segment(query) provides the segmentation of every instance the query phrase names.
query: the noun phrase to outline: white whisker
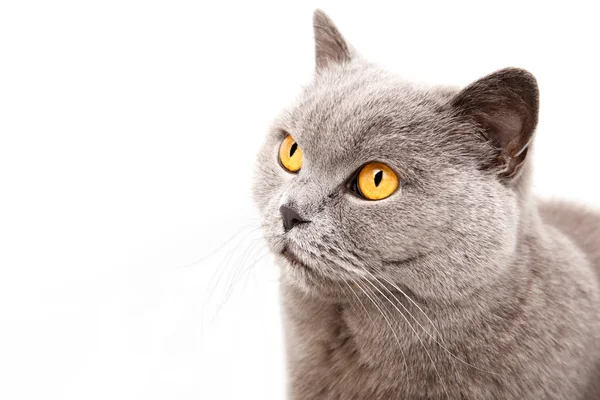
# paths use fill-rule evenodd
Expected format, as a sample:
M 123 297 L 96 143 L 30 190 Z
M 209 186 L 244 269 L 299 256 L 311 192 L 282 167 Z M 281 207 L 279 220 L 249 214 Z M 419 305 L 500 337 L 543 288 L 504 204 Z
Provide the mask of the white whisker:
M 403 308 L 433 341 L 437 344 L 452 357 L 458 361 L 476 370 L 498 376 L 505 376 L 499 373 L 480 368 L 465 361 L 458 357 L 443 344 L 438 341 L 428 330 L 423 327 L 420 323 L 410 312 L 385 285 L 381 286 L 392 295 Z M 421 308 L 418 304 L 396 285 L 381 274 L 380 277 L 383 279 L 395 289 L 399 291 L 404 296 L 422 313 L 432 326 L 441 339 L 443 337 L 433 322 Z M 368 271 L 365 271 L 375 279 L 378 280 L 373 274 Z
M 421 344 L 431 362 L 434 369 L 443 388 L 447 398 L 450 398 L 447 391 L 444 381 L 443 381 L 434 361 L 419 335 L 410 322 L 398 307 L 395 306 L 395 305 L 378 287 L 366 279 L 366 281 L 374 288 L 398 311 L 407 323 Z M 380 284 L 382 283 L 374 277 L 377 282 Z
M 356 298 L 360 306 L 361 306 L 365 313 L 372 323 L 372 324 L 375 328 L 376 325 L 373 319 L 368 311 L 362 302 L 359 296 L 358 295 L 347 281 L 344 281 L 344 282 L 348 288 L 352 291 L 353 294 Z
M 264 254 L 255 261 L 242 270 L 241 269 L 246 258 L 248 251 L 252 252 L 256 248 L 257 244 L 263 244 L 263 247 L 259 248 L 258 252 L 264 251 L 264 244 L 260 242 L 260 239 L 256 239 L 246 250 L 243 255 L 241 260 L 236 263 L 233 268 L 233 277 L 230 273 L 231 278 L 230 283 L 225 294 L 218 307 L 213 320 L 217 318 L 223 307 L 229 299 L 240 278 L 246 273 L 244 272 L 250 271 L 258 261 L 266 256 L 268 252 Z
M 398 337 L 391 323 L 381 308 L 377 304 L 374 300 L 365 290 L 358 281 L 353 281 L 357 286 L 369 299 L 373 304 L 379 311 L 383 317 L 390 329 L 395 338 L 402 355 L 405 368 L 407 371 L 408 367 L 405 355 Z
M 199 264 L 205 260 L 216 254 L 228 244 L 242 233 L 246 231 L 251 228 L 254 228 L 250 231 L 246 233 L 245 237 L 261 228 L 260 225 L 256 226 L 256 222 L 245 226 L 239 230 L 220 245 L 214 250 L 197 260 L 187 264 L 180 266 L 176 268 L 187 268 Z

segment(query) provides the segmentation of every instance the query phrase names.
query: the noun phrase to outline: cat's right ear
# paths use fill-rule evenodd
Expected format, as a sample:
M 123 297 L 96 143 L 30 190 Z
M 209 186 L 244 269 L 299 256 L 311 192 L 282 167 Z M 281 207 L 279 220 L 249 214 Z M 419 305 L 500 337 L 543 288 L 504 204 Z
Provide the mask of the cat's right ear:
M 345 62 L 351 59 L 352 50 L 346 42 L 341 34 L 330 18 L 322 11 L 318 9 L 314 11 L 313 20 L 313 24 L 315 43 L 316 65 L 316 70 L 318 71 L 332 65 Z

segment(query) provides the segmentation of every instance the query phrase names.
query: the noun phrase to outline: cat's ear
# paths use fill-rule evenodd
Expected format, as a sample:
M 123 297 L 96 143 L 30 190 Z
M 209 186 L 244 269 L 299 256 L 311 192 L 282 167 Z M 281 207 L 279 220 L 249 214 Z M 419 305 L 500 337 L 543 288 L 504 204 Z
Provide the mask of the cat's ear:
M 349 61 L 351 57 L 352 50 L 329 17 L 322 11 L 318 9 L 314 11 L 313 20 L 313 24 L 315 44 L 316 64 L 316 70 L 318 71 L 331 65 Z
M 529 147 L 533 138 L 538 119 L 539 97 L 537 82 L 533 75 L 525 70 L 514 68 L 507 68 L 491 74 L 471 84 L 458 93 L 452 100 L 452 104 L 460 113 L 473 119 L 480 127 L 483 134 L 497 150 L 497 157 L 491 167 L 497 168 L 501 177 L 507 179 L 511 179 L 517 175 L 526 158 Z

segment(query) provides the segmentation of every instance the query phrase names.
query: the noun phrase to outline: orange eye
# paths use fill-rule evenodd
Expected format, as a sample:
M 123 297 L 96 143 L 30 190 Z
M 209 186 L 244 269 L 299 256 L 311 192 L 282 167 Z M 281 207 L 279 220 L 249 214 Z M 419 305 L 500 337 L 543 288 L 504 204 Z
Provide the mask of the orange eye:
M 292 137 L 291 135 L 287 135 L 283 141 L 280 146 L 279 155 L 280 162 L 283 167 L 290 172 L 295 172 L 299 171 L 302 165 L 302 158 L 303 160 L 302 152 L 298 145 Z
M 393 194 L 398 187 L 399 183 L 398 177 L 391 168 L 384 164 L 378 162 L 374 162 L 364 166 L 359 173 L 357 180 L 358 189 L 364 198 L 371 200 L 381 200 Z

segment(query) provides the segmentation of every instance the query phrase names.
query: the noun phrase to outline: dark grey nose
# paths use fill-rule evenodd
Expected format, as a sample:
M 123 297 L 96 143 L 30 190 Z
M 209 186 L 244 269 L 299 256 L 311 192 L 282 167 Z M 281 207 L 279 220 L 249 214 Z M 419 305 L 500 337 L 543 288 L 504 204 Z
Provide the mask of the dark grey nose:
M 310 222 L 304 219 L 299 215 L 297 211 L 283 204 L 280 208 L 280 212 L 282 216 L 285 231 L 287 232 L 295 226 L 301 223 Z

